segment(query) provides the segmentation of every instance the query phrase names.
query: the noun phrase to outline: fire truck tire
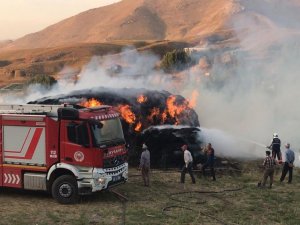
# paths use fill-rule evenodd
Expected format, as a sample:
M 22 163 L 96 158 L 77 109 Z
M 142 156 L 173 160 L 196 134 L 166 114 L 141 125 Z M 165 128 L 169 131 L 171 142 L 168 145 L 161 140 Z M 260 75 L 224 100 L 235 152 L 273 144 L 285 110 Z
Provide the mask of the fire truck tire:
M 55 180 L 52 185 L 52 194 L 53 198 L 57 200 L 59 203 L 66 204 L 73 204 L 77 202 L 79 198 L 78 191 L 77 182 L 74 176 L 68 175 L 62 175 Z

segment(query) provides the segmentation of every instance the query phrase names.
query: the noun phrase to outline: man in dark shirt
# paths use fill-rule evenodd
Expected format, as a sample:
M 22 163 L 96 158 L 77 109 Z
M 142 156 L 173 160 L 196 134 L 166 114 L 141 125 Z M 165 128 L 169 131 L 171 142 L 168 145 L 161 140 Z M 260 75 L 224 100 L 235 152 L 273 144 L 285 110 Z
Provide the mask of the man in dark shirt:
M 214 155 L 215 153 L 213 148 L 212 147 L 211 143 L 208 143 L 207 147 L 204 149 L 204 153 L 207 155 L 207 159 L 206 163 L 202 166 L 202 173 L 204 177 L 205 175 L 205 169 L 208 167 L 210 167 L 212 178 L 213 176 L 213 181 L 216 181 L 215 173 L 214 168 L 214 157 L 215 159 Z

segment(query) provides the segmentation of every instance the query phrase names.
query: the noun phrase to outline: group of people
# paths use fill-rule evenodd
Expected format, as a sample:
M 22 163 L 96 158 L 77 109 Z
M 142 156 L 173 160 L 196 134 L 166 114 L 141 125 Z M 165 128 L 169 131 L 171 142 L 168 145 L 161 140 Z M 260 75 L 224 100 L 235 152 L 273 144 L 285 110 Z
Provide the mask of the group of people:
M 194 184 L 196 183 L 192 168 L 193 168 L 193 158 L 190 151 L 188 150 L 188 146 L 185 144 L 181 146 L 181 150 L 183 151 L 183 155 L 184 165 L 182 168 L 181 173 L 181 177 L 180 182 L 183 183 L 185 182 L 185 175 L 188 171 L 191 177 L 193 185 Z M 149 171 L 150 173 L 150 153 L 146 145 L 144 144 L 143 143 L 142 149 L 142 153 L 140 159 L 140 164 L 139 168 L 141 169 L 144 186 L 149 186 L 150 184 Z M 210 142 L 204 150 L 204 152 L 207 156 L 207 161 L 202 166 L 202 173 L 205 177 L 205 171 L 209 166 L 213 180 L 214 181 L 216 181 L 215 173 L 214 168 L 214 161 L 215 157 L 214 150 Z
M 284 160 L 282 160 L 281 147 L 281 142 L 279 138 L 277 133 L 274 133 L 272 143 L 268 146 L 266 147 L 273 151 L 272 152 L 272 157 L 270 150 L 266 151 L 266 157 L 263 162 L 263 165 L 265 169 L 264 172 L 262 180 L 258 183 L 258 187 L 265 187 L 268 178 L 269 176 L 270 180 L 269 188 L 272 188 L 274 172 L 275 170 L 275 166 L 278 164 L 285 163 L 283 164 L 282 173 L 280 178 L 280 182 L 283 182 L 288 172 L 289 174 L 288 183 L 292 182 L 293 169 L 294 165 L 295 157 L 294 151 L 290 149 L 290 144 L 288 143 L 285 144 Z M 276 160 L 276 156 L 278 160 L 277 162 Z
M 192 181 L 193 184 L 195 184 L 195 180 L 192 169 L 193 165 L 193 158 L 190 152 L 187 147 L 187 145 L 183 145 L 181 148 L 184 154 L 184 165 L 181 172 L 181 183 L 184 183 L 185 181 L 185 175 L 187 171 L 190 174 Z M 214 169 L 214 165 L 215 153 L 213 148 L 212 147 L 211 143 L 208 143 L 207 147 L 204 149 L 204 153 L 205 153 L 207 157 L 207 161 L 203 164 L 201 169 L 202 171 L 203 176 L 205 176 L 205 172 L 206 168 L 210 167 L 211 176 L 212 174 L 213 181 L 216 181 L 215 173 Z
M 258 184 L 258 187 L 265 187 L 269 176 L 270 180 L 269 188 L 272 188 L 274 173 L 276 165 L 284 163 L 283 166 L 282 173 L 280 178 L 280 182 L 283 182 L 288 172 L 289 174 L 288 183 L 291 183 L 292 181 L 293 170 L 295 157 L 293 150 L 290 149 L 290 144 L 286 142 L 285 146 L 284 161 L 282 158 L 281 149 L 281 142 L 279 138 L 277 133 L 274 133 L 272 143 L 266 147 L 270 149 L 266 151 L 266 156 L 263 162 L 263 165 L 265 169 L 262 179 Z M 180 182 L 183 183 L 185 182 L 185 176 L 188 171 L 191 178 L 193 184 L 197 183 L 193 174 L 193 158 L 191 153 L 188 149 L 188 146 L 185 144 L 180 147 L 183 152 L 183 156 L 184 164 L 181 171 L 181 177 Z M 149 174 L 150 170 L 150 153 L 146 145 L 143 143 L 142 149 L 143 151 L 141 155 L 140 162 L 140 168 L 142 172 L 143 181 L 145 186 L 149 186 L 150 184 Z M 202 175 L 205 176 L 205 172 L 208 167 L 212 176 L 212 180 L 216 181 L 214 166 L 215 156 L 215 152 L 210 142 L 208 145 L 204 148 L 204 152 L 207 156 L 207 160 L 202 166 Z M 272 150 L 272 156 L 271 154 L 271 150 Z M 277 156 L 278 162 L 276 159 Z

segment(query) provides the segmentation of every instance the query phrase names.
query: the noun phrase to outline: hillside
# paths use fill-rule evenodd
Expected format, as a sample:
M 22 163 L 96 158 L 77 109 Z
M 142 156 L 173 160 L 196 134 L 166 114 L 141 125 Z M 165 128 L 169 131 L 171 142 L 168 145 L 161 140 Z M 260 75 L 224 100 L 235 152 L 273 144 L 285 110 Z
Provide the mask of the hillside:
M 92 57 L 97 56 L 99 57 L 107 55 L 114 55 L 118 58 L 118 54 L 128 46 L 133 46 L 139 51 L 150 51 L 161 56 L 175 48 L 183 48 L 189 46 L 189 44 L 184 42 L 158 41 L 115 41 L 117 42 L 103 43 L 91 43 L 93 44 L 86 43 L 66 46 L 49 48 L 41 48 L 21 50 L 15 50 L 0 52 L 0 87 L 10 83 L 23 82 L 31 76 L 45 74 L 55 76 L 62 71 L 65 67 L 69 68 L 67 73 L 71 75 L 76 75 L 82 68 L 85 65 L 90 61 Z
M 45 29 L 39 32 L 27 35 L 5 46 L 4 50 L 40 48 L 68 45 L 76 43 L 90 43 L 109 42 L 115 40 L 180 40 L 190 38 L 202 37 L 213 33 L 224 27 L 224 25 L 229 17 L 238 10 L 238 6 L 234 1 L 222 0 L 184 0 L 174 0 L 170 1 L 164 0 L 122 0 L 124 1 L 107 6 L 89 10 L 64 20 Z
M 233 57 L 229 56 L 240 50 L 247 52 L 251 56 L 246 59 L 260 60 L 264 57 L 272 56 L 274 51 L 280 49 L 279 45 L 291 39 L 298 40 L 300 35 L 300 26 L 298 22 L 300 18 L 300 0 L 288 0 L 278 8 L 280 1 L 254 0 L 250 2 L 246 0 L 155 0 L 123 0 L 121 2 L 87 11 L 64 20 L 41 31 L 24 37 L 14 41 L 0 41 L 0 85 L 16 82 L 23 81 L 34 75 L 45 74 L 55 76 L 67 67 L 78 73 L 84 65 L 88 63 L 93 56 L 102 56 L 112 54 L 118 55 L 126 46 L 133 46 L 139 51 L 150 51 L 161 57 L 165 53 L 176 48 L 183 48 L 193 46 L 200 46 L 209 57 L 223 58 L 223 62 Z

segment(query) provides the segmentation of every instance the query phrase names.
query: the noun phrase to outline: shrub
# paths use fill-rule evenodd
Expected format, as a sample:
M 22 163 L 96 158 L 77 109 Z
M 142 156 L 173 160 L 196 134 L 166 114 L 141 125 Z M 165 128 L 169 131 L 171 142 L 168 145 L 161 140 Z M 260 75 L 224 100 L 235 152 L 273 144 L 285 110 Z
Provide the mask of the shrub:
M 185 69 L 190 65 L 192 61 L 190 56 L 189 53 L 188 53 L 183 50 L 174 50 L 171 52 L 167 52 L 164 56 L 161 63 L 161 68 L 166 72 L 180 71 Z
M 52 77 L 48 75 L 36 75 L 34 76 L 27 81 L 27 84 L 28 86 L 32 84 L 39 84 L 47 88 L 49 88 L 53 85 L 57 83 L 57 81 Z

